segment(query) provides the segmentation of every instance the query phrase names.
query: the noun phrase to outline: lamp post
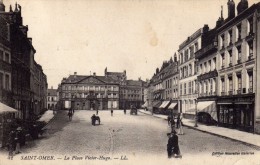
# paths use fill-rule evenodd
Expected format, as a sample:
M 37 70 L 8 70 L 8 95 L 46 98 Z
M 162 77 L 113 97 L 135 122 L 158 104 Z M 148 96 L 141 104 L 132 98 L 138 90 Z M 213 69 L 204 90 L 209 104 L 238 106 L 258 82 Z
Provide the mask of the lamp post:
M 197 105 L 197 99 L 195 99 L 195 123 L 194 127 L 198 127 L 197 121 L 198 123 L 198 118 Z

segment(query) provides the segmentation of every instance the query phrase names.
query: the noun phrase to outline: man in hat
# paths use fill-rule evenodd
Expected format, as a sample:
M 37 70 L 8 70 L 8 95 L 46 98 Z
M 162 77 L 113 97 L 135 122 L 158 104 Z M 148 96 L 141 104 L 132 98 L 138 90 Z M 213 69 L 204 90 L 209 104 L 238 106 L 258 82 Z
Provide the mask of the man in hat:
M 22 134 L 21 130 L 22 132 L 22 128 L 20 127 L 18 127 L 16 131 L 16 138 L 15 136 L 16 148 L 15 153 L 17 154 L 21 153 L 20 150 L 21 138 Z
M 169 138 L 168 141 L 167 148 L 168 154 L 168 158 L 171 158 L 172 156 L 176 157 L 180 156 L 180 151 L 178 143 L 178 136 L 175 134 L 177 133 L 174 129 L 172 132 L 167 134 Z

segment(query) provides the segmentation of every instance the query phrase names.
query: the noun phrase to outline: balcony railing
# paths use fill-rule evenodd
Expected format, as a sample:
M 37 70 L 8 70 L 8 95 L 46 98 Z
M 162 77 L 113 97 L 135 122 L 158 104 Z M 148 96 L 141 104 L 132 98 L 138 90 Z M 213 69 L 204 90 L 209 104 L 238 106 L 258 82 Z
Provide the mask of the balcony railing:
M 225 96 L 226 94 L 226 92 L 221 92 L 221 96 Z

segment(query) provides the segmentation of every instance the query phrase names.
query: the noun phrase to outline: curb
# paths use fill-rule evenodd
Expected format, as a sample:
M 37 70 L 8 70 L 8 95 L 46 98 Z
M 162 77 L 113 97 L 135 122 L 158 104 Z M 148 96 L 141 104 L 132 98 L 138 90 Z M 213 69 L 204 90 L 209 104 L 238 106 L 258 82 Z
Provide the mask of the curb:
M 188 128 L 196 130 L 201 132 L 210 134 L 216 136 L 226 139 L 229 139 L 234 141 L 239 142 L 245 145 L 255 148 L 255 149 L 260 151 L 260 146 L 246 142 L 240 140 L 225 136 L 214 133 L 199 129 L 195 127 L 184 124 L 183 125 L 183 126 L 188 127 Z M 144 114 L 149 115 L 154 117 L 159 118 L 166 120 L 166 119 L 163 118 L 158 116 L 155 116 L 151 114 L 149 114 L 139 111 L 140 112 Z

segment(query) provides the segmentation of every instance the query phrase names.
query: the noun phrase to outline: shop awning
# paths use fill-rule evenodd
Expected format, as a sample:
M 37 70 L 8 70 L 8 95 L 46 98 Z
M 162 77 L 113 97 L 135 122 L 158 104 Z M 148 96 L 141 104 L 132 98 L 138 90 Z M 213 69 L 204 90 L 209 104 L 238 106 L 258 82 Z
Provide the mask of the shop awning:
M 143 108 L 148 107 L 148 102 L 146 101 L 142 106 Z
M 167 106 L 169 106 L 167 105 L 171 102 L 169 101 L 163 101 L 163 102 L 159 108 L 165 108 Z
M 14 113 L 19 111 L 15 109 L 4 104 L 0 102 L 0 114 L 9 112 Z
M 174 107 L 178 104 L 176 103 L 171 103 L 168 108 L 169 109 L 174 109 Z
M 160 101 L 156 101 L 154 102 L 153 103 L 153 107 L 159 108 L 161 104 L 161 102 Z
M 216 122 L 217 120 L 217 114 L 216 105 L 215 101 L 205 101 L 201 102 L 198 102 L 197 107 L 197 111 L 200 112 L 205 112 L 209 114 Z

